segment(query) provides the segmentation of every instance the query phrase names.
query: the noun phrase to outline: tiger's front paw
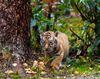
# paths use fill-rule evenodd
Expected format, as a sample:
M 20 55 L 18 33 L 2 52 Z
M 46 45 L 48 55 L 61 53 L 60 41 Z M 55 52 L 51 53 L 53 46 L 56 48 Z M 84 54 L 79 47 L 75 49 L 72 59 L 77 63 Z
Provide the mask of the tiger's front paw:
M 60 67 L 60 64 L 56 62 L 52 62 L 50 66 L 52 69 L 57 69 L 57 71 Z

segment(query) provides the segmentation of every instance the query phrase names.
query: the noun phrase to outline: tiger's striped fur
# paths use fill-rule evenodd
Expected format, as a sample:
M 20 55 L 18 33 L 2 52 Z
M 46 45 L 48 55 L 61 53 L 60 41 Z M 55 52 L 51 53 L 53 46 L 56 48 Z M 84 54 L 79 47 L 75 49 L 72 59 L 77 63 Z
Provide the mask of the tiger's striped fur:
M 52 54 L 50 55 L 55 56 L 51 63 L 50 64 L 51 67 L 54 68 L 58 69 L 60 65 L 61 61 L 62 63 L 63 58 L 64 58 L 69 54 L 69 50 L 70 46 L 69 41 L 67 35 L 61 32 L 46 31 L 46 32 L 41 33 L 40 36 L 40 42 L 43 50 L 47 53 Z

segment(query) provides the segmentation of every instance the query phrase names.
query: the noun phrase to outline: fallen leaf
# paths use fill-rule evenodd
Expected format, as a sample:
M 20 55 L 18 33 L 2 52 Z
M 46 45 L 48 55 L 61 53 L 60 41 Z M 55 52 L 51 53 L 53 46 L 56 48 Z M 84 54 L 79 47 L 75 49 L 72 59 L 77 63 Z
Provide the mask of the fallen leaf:
M 11 74 L 15 73 L 11 70 L 8 70 L 4 72 L 7 74 Z
M 100 65 L 97 67 L 100 68 Z
M 79 75 L 79 72 L 78 71 L 74 71 L 74 73 L 75 75 Z
M 47 73 L 43 71 L 42 70 L 41 74 L 44 75 Z
M 29 68 L 26 68 L 25 70 L 27 74 L 31 74 L 35 75 L 37 73 L 33 71 Z
M 44 66 L 44 62 L 40 61 L 39 64 L 39 65 Z
M 90 67 L 89 67 L 90 70 L 94 69 Z
M 24 67 L 28 67 L 28 64 L 27 63 L 23 63 L 23 65 Z
M 58 76 L 55 78 L 60 79 L 60 77 Z
M 33 66 L 36 67 L 38 66 L 38 61 L 36 60 L 33 62 Z
M 24 69 L 27 71 L 28 70 L 32 70 L 29 68 Z
M 40 61 L 38 64 L 38 68 L 42 70 L 46 69 L 45 68 L 44 62 Z
M 12 66 L 16 67 L 17 65 L 17 63 L 13 63 Z

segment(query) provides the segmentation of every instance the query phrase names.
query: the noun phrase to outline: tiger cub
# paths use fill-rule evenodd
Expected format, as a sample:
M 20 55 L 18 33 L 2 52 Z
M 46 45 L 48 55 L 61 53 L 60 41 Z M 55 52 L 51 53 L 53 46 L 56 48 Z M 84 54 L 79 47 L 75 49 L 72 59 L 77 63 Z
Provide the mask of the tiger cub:
M 42 33 L 40 35 L 40 43 L 42 47 L 43 50 L 51 56 L 55 58 L 51 61 L 50 66 L 51 67 L 54 69 L 59 69 L 61 63 L 63 59 L 64 58 L 68 55 L 70 46 L 67 35 L 61 32 L 60 32 L 47 31 Z

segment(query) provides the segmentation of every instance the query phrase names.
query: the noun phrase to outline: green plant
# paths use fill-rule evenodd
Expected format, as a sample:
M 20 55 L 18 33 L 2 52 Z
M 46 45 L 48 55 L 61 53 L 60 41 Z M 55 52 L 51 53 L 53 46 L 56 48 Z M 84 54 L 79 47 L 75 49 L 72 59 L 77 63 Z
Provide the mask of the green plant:
M 83 43 L 83 46 L 86 46 L 85 51 L 87 51 L 89 55 L 93 55 L 93 52 L 97 52 L 100 51 L 99 49 L 100 45 L 100 41 L 99 43 L 100 39 L 99 40 L 100 32 L 100 27 L 99 29 L 100 23 L 100 0 L 96 1 L 97 0 L 90 0 L 92 1 L 88 0 L 71 0 L 70 2 L 72 6 L 72 8 L 76 11 L 80 13 L 80 15 L 82 18 L 84 22 L 81 33 L 81 37 L 80 35 L 79 38 Z

